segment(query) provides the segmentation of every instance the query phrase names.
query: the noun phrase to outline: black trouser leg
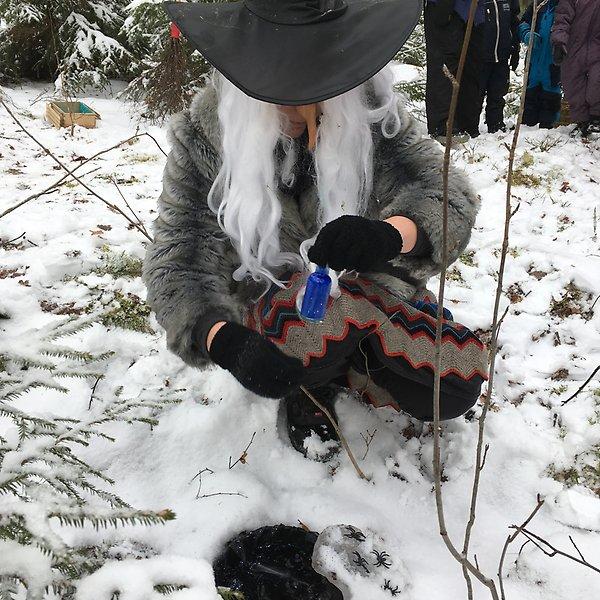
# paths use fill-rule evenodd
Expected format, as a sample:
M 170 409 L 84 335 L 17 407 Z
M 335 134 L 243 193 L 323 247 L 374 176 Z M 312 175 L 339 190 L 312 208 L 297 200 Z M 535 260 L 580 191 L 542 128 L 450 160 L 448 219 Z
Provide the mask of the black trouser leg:
M 541 128 L 552 128 L 559 118 L 561 106 L 561 93 L 550 92 L 542 90 L 540 94 L 540 101 L 539 122 Z
M 465 24 L 455 13 L 447 25 L 441 26 L 435 23 L 430 7 L 425 7 L 425 30 L 427 58 L 426 105 L 428 132 L 432 135 L 445 135 L 452 92 L 452 85 L 442 70 L 445 63 L 452 75 L 456 75 L 465 32 Z M 483 36 L 482 27 L 474 27 L 472 33 L 465 64 L 458 100 L 454 129 L 467 132 L 474 136 L 479 135 L 479 120 L 481 105 L 481 48 Z
M 479 136 L 479 126 L 481 107 L 481 83 L 483 26 L 473 27 L 463 72 L 457 106 L 457 125 L 459 130 L 465 131 L 474 137 Z M 462 37 L 460 46 L 462 49 Z
M 508 62 L 508 58 L 507 60 L 496 63 L 486 63 L 486 67 L 489 72 L 487 83 L 486 92 L 487 97 L 486 106 L 485 121 L 489 130 L 496 131 L 504 126 L 504 117 L 505 97 L 509 90 L 510 68 Z
M 426 45 L 426 92 L 425 97 L 428 134 L 433 135 L 442 135 L 445 130 L 451 87 L 442 71 L 444 62 L 442 48 L 440 41 L 440 32 L 443 30 L 434 23 L 431 7 L 427 5 L 424 10 L 424 22 Z
M 389 392 L 401 410 L 422 421 L 433 421 L 433 388 L 404 377 L 392 372 L 388 369 L 373 371 L 372 376 L 374 382 Z M 440 420 L 446 420 L 456 418 L 469 410 L 476 403 L 479 393 L 474 393 L 470 395 L 459 395 L 454 393 L 449 385 L 446 389 L 442 389 L 440 395 Z
M 482 108 L 483 110 L 483 105 L 486 100 L 488 86 L 489 84 L 489 80 L 493 72 L 493 67 L 494 63 L 488 62 L 483 62 L 481 67 L 480 88 L 480 96 L 479 113 L 481 114 Z
M 524 125 L 533 126 L 537 125 L 540 121 L 540 97 L 542 89 L 542 85 L 540 85 L 527 89 L 525 99 L 523 117 L 522 121 Z
M 443 67 L 445 63 L 451 72 L 455 73 L 458 65 L 458 58 L 460 50 L 458 42 L 463 38 L 457 28 L 459 19 L 452 19 L 447 25 L 439 26 L 435 21 L 431 6 L 426 6 L 424 13 L 427 64 L 426 77 L 426 110 L 428 131 L 430 135 L 444 135 L 446 131 L 446 124 L 448 117 L 452 88 L 450 81 L 444 74 Z

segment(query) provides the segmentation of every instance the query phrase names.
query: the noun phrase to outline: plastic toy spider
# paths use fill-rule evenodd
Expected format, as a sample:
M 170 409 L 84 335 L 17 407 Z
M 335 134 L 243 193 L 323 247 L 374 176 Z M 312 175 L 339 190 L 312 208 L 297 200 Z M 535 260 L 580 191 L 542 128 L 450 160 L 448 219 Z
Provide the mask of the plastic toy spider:
M 370 573 L 369 569 L 368 568 L 368 562 L 362 557 L 358 551 L 354 551 L 353 553 L 356 557 L 353 563 L 364 569 L 366 573 Z
M 361 542 L 365 541 L 366 537 L 363 533 L 352 526 L 348 526 L 346 527 L 347 533 L 344 534 L 344 537 L 350 538 L 355 540 Z
M 389 554 L 385 551 L 379 552 L 376 549 L 370 552 L 375 555 L 376 559 L 376 563 L 372 563 L 377 567 L 381 567 L 382 565 L 385 569 L 389 569 L 392 564 Z
M 389 591 L 392 597 L 398 596 L 401 593 L 398 586 L 396 586 L 392 588 L 391 583 L 391 581 L 386 579 L 385 581 L 384 579 L 384 585 L 383 590 L 388 591 Z

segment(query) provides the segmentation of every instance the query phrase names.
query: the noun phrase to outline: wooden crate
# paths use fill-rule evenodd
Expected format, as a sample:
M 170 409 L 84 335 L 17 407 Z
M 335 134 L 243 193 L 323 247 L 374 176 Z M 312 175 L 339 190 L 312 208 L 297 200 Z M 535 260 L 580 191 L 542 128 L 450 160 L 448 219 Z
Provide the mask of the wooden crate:
M 101 118 L 99 114 L 84 103 L 77 101 L 73 102 L 61 101 L 53 101 L 46 104 L 46 119 L 57 128 L 64 127 L 69 127 L 73 125 L 77 125 L 88 128 L 95 128 L 97 120 Z

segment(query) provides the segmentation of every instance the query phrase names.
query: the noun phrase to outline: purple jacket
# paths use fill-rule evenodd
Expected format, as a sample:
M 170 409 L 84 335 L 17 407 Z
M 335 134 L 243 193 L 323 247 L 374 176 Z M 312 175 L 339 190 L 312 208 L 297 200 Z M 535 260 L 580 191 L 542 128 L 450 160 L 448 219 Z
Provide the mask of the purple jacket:
M 555 18 L 551 38 L 553 44 L 565 46 L 567 54 L 561 67 L 561 77 L 566 98 L 569 102 L 572 120 L 579 122 L 586 121 L 593 117 L 600 117 L 600 0 L 559 0 L 555 13 Z

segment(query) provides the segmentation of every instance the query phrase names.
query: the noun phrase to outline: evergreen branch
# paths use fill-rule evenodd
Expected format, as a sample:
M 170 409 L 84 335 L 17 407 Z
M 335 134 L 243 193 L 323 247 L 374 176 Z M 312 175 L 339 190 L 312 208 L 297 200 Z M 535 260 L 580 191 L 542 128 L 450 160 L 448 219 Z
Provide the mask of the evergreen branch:
M 71 316 L 61 323 L 59 323 L 51 328 L 49 332 L 44 337 L 45 340 L 50 341 L 74 335 L 86 329 L 91 327 L 98 322 L 98 316 L 91 317 L 86 319 L 76 316 Z

